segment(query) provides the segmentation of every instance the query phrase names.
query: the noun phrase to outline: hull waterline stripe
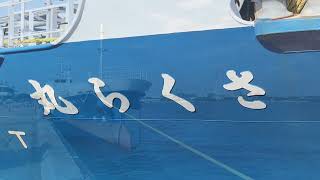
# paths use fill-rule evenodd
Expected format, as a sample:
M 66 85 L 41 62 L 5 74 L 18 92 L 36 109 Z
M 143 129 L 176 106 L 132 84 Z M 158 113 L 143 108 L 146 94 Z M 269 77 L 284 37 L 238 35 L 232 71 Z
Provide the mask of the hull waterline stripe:
M 171 122 L 169 121 L 177 122 L 181 121 L 182 122 L 192 121 L 201 122 L 207 122 L 226 123 L 262 123 L 260 124 L 275 123 L 281 124 L 290 123 L 319 123 L 320 125 L 320 120 L 316 120 L 312 121 L 306 120 L 307 121 L 299 120 L 288 121 L 280 120 L 260 120 L 262 121 L 256 120 L 225 120 L 205 119 L 170 119 L 172 118 L 164 119 L 159 118 L 154 119 L 150 118 L 146 119 L 134 119 L 130 118 L 132 119 L 113 119 L 109 121 L 138 121 L 136 120 L 143 121 L 164 121 Z M 85 118 L 72 118 L 72 120 L 107 120 L 104 118 L 87 118 L 83 117 Z M 52 119 L 58 119 L 62 120 L 65 119 L 69 119 L 71 118 L 61 117 L 51 117 L 47 118 L 44 118 L 49 120 Z

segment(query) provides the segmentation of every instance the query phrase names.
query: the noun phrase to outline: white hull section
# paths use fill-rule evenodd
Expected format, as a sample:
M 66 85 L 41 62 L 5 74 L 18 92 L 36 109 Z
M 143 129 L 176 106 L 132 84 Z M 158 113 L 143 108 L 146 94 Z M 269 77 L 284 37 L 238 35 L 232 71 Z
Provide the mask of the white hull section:
M 75 42 L 102 39 L 122 38 L 129 37 L 162 34 L 181 32 L 196 31 L 240 27 L 244 26 L 233 19 L 230 13 L 230 0 L 169 0 L 155 1 L 139 0 L 135 1 L 123 0 L 85 0 L 81 20 L 70 38 L 65 42 Z M 103 31 L 103 37 L 101 35 Z

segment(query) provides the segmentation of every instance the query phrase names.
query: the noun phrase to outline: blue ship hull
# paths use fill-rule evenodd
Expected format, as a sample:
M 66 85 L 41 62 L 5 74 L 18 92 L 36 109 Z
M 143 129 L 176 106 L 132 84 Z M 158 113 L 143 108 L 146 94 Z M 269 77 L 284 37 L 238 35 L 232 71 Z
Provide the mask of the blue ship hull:
M 10 165 L 2 164 L 0 171 L 5 173 L 4 179 L 19 179 L 28 176 L 32 179 L 60 179 L 128 179 L 251 179 L 319 179 L 317 168 L 320 164 L 319 125 L 320 94 L 317 74 L 320 66 L 320 53 L 314 52 L 290 54 L 278 54 L 270 52 L 262 47 L 256 39 L 254 28 L 241 28 L 182 33 L 117 39 L 103 40 L 103 66 L 110 68 L 124 68 L 128 73 L 137 71 L 147 74 L 150 88 L 142 88 L 141 92 L 123 91 L 131 101 L 138 105 L 123 114 L 103 106 L 93 92 L 93 86 L 87 82 L 90 77 L 99 77 L 101 49 L 100 41 L 91 41 L 63 44 L 57 48 L 45 51 L 6 55 L 0 70 L 0 79 L 13 86 L 17 94 L 30 94 L 35 91 L 28 82 L 29 79 L 37 80 L 43 85 L 48 84 L 56 88 L 52 83 L 59 69 L 59 63 L 63 62 L 72 68 L 72 94 L 64 97 L 77 105 L 79 109 L 79 115 L 63 115 L 56 112 L 47 117 L 43 116 L 43 107 L 37 104 L 24 109 L 28 115 L 21 115 L 19 108 L 0 114 L 2 125 L 0 129 L 4 134 L 9 130 L 23 130 L 28 134 L 24 137 L 29 146 L 28 150 L 21 149 L 19 142 L 10 136 L 4 136 L 4 141 L 10 141 L 1 146 L 4 152 L 0 156 L 6 157 L 10 156 Z M 265 102 L 268 107 L 264 110 L 252 110 L 242 107 L 237 100 L 238 96 L 245 95 L 245 91 L 232 92 L 224 90 L 223 85 L 231 82 L 226 75 L 227 70 L 234 70 L 239 73 L 245 71 L 251 71 L 254 76 L 253 84 L 265 88 L 266 96 L 256 98 Z M 190 113 L 174 102 L 164 99 L 161 94 L 163 84 L 162 73 L 168 73 L 177 80 L 173 92 L 192 102 L 197 109 L 195 113 Z M 112 82 L 104 81 L 110 88 L 121 76 L 116 72 L 111 72 Z M 79 101 L 91 91 L 89 100 Z M 18 99 L 10 102 L 18 105 Z M 107 86 L 105 93 L 112 92 Z M 29 102 L 34 100 L 25 98 Z

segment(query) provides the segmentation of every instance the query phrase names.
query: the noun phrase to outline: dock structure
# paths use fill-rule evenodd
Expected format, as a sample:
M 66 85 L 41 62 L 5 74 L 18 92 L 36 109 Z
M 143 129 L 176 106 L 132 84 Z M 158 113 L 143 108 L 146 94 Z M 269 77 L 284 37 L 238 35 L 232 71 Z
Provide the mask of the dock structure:
M 49 43 L 54 41 L 62 35 L 75 16 L 80 0 L 8 0 L 8 1 L 0 3 L 0 48 L 9 48 L 30 46 L 35 45 Z

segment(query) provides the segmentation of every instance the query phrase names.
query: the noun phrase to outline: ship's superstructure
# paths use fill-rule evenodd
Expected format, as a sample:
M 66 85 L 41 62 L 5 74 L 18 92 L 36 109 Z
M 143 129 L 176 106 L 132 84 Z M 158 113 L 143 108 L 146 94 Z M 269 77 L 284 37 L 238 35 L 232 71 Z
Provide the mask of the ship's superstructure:
M 1 9 L 0 26 L 0 46 L 9 50 L 2 50 L 1 53 L 23 52 L 26 50 L 38 50 L 52 47 L 57 44 L 71 42 L 78 42 L 91 40 L 121 38 L 128 37 L 161 34 L 176 32 L 184 32 L 214 29 L 219 29 L 250 26 L 256 26 L 256 35 L 260 41 L 267 49 L 282 53 L 293 52 L 312 51 L 319 50 L 320 47 L 312 45 L 317 43 L 317 39 L 314 38 L 317 26 L 311 24 L 317 24 L 320 14 L 319 10 L 320 3 L 315 0 L 302 1 L 278 0 L 269 1 L 265 0 L 239 0 L 231 1 L 227 0 L 214 3 L 208 0 L 203 0 L 197 3 L 197 7 L 193 7 L 189 4 L 194 2 L 172 2 L 163 1 L 161 6 L 173 6 L 168 9 L 163 8 L 152 11 L 157 7 L 156 3 L 146 4 L 148 11 L 139 11 L 139 6 L 143 2 L 125 3 L 128 5 L 120 6 L 121 2 L 114 2 L 111 7 L 107 1 L 63 0 L 49 0 L 39 3 L 33 1 L 15 0 L 10 0 L 0 4 Z M 273 39 L 279 38 L 271 35 L 285 34 L 280 37 L 285 44 L 291 44 L 285 40 L 290 37 L 290 33 L 294 33 L 302 41 L 306 36 L 313 40 L 306 40 L 298 46 L 288 47 L 281 45 L 274 45 Z M 95 14 L 105 14 L 104 18 L 97 18 Z M 123 15 L 122 11 L 134 16 L 128 16 Z M 215 17 L 202 20 L 204 15 L 208 17 Z M 129 28 L 126 27 L 133 22 L 135 23 Z M 215 7 L 222 7 L 218 12 Z M 18 47 L 27 47 L 20 49 L 13 49 Z M 303 47 L 303 43 L 308 45 Z M 120 12 L 117 8 L 121 8 Z

